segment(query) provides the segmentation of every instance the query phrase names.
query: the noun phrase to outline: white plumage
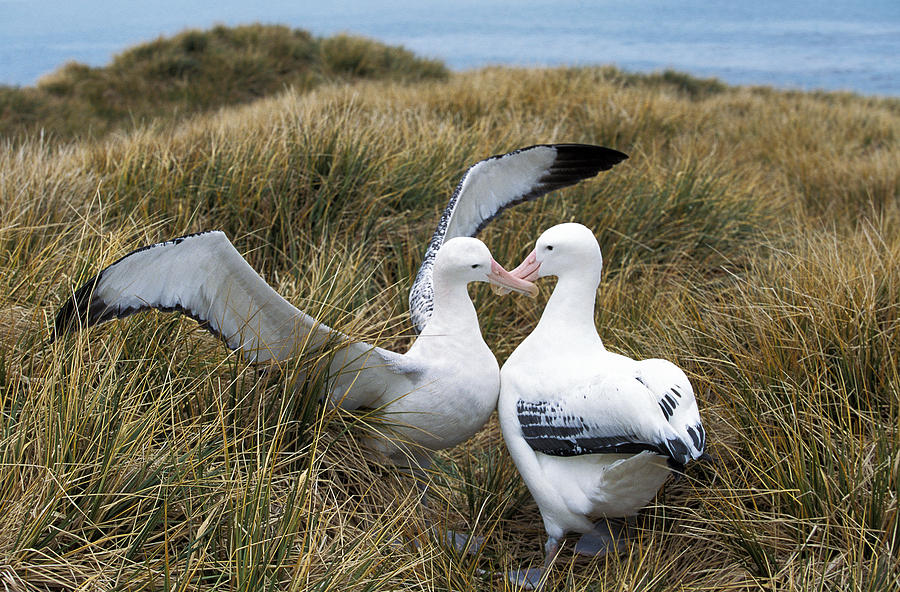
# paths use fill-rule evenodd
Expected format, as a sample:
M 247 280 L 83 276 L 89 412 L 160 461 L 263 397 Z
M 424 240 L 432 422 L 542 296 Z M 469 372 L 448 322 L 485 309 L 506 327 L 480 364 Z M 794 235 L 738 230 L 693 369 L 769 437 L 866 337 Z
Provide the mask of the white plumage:
M 561 224 L 542 233 L 534 250 L 512 274 L 522 278 L 557 276 L 558 282 L 534 331 L 519 346 L 501 368 L 501 389 L 498 408 L 503 435 L 514 462 L 539 507 L 548 536 L 546 563 L 552 561 L 566 532 L 590 533 L 597 518 L 633 516 L 652 499 L 670 472 L 703 455 L 706 437 L 689 380 L 673 363 L 658 359 L 638 361 L 606 350 L 594 325 L 594 304 L 603 261 L 593 232 L 579 224 Z M 533 573 L 523 583 L 534 583 Z
M 530 147 L 475 163 L 463 177 L 441 219 L 411 291 L 411 313 L 421 334 L 405 355 L 347 338 L 287 302 L 253 270 L 222 232 L 214 231 L 187 236 L 135 250 L 106 268 L 74 292 L 57 314 L 54 335 L 150 309 L 183 312 L 223 339 L 228 347 L 239 351 L 250 362 L 281 361 L 299 353 L 320 350 L 328 341 L 339 346 L 328 369 L 332 379 L 329 401 L 346 408 L 381 408 L 390 416 L 393 432 L 370 442 L 375 449 L 397 462 L 405 465 L 411 457 L 420 463 L 427 451 L 457 445 L 481 428 L 495 407 L 499 389 L 499 367 L 482 337 L 475 311 L 466 289 L 467 282 L 490 280 L 520 291 L 530 291 L 530 283 L 514 280 L 491 257 L 483 242 L 463 236 L 473 234 L 504 208 L 589 177 L 627 158 L 623 153 L 596 146 L 565 144 Z
M 436 255 L 434 269 L 434 311 L 428 325 L 406 354 L 400 354 L 354 340 L 318 322 L 279 296 L 250 266 L 221 232 L 206 232 L 139 249 L 108 267 L 77 291 L 57 315 L 58 330 L 70 326 L 78 314 L 89 325 L 151 308 L 182 311 L 222 338 L 231 349 L 238 349 L 250 361 L 286 360 L 299 353 L 319 350 L 330 341 L 338 348 L 327 369 L 331 378 L 330 403 L 352 410 L 361 407 L 382 409 L 396 419 L 389 435 L 372 439 L 371 447 L 401 465 L 424 458 L 427 451 L 452 446 L 470 437 L 483 425 L 494 408 L 499 387 L 499 370 L 495 357 L 484 342 L 473 305 L 466 288 L 469 282 L 487 281 L 525 293 L 533 289 L 532 283 L 514 278 L 493 260 L 487 247 L 476 238 L 459 237 L 446 242 Z

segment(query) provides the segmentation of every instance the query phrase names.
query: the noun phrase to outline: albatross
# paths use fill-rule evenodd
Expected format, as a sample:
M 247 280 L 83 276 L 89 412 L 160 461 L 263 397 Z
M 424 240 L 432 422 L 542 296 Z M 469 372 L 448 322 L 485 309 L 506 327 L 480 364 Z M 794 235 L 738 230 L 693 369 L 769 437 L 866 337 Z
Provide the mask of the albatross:
M 369 439 L 369 447 L 396 464 L 412 468 L 429 466 L 431 451 L 457 445 L 479 431 L 495 408 L 499 390 L 499 365 L 483 339 L 476 313 L 465 286 L 471 282 L 491 281 L 507 289 L 527 293 L 534 291 L 532 283 L 511 277 L 491 256 L 486 246 L 473 236 L 505 208 L 598 174 L 627 158 L 625 154 L 605 147 L 579 144 L 535 145 L 483 160 L 470 167 L 458 184 L 430 242 L 410 293 L 410 314 L 419 336 L 404 355 L 342 335 L 286 301 L 250 266 L 221 231 L 209 231 L 139 248 L 110 265 L 78 288 L 57 312 L 53 330 L 54 336 L 149 309 L 183 312 L 252 362 L 285 361 L 300 352 L 320 351 L 327 343 L 337 347 L 328 370 L 331 377 L 327 402 L 346 409 L 380 408 L 386 420 L 395 419 L 392 432 Z
M 683 370 L 663 359 L 636 360 L 606 350 L 594 324 L 595 299 L 603 264 L 599 245 L 591 230 L 581 224 L 567 223 L 551 227 L 540 236 L 534 249 L 511 274 L 525 281 L 555 275 L 558 281 L 534 330 L 511 354 L 502 367 L 498 411 L 503 437 L 515 465 L 538 506 L 547 532 L 544 568 L 520 570 L 509 573 L 508 578 L 527 588 L 542 586 L 546 570 L 558 553 L 561 541 L 568 532 L 584 533 L 576 546 L 576 552 L 593 555 L 623 549 L 623 532 L 604 519 L 633 516 L 648 503 L 672 471 L 681 471 L 689 461 L 703 457 L 706 439 L 692 387 Z

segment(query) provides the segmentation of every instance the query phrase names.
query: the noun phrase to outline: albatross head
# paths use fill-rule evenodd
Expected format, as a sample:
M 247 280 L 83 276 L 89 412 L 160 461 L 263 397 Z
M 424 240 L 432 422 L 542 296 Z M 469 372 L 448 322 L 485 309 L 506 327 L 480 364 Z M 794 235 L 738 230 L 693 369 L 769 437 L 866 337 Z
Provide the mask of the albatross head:
M 514 277 L 494 260 L 490 252 L 483 242 L 477 239 L 468 237 L 457 237 L 449 240 L 443 244 L 436 256 L 433 269 L 436 282 L 463 284 L 474 282 L 488 282 L 500 288 L 534 296 L 537 292 L 537 287 L 530 281 Z
M 510 272 L 514 277 L 530 281 L 543 277 L 552 276 L 561 277 L 574 274 L 585 276 L 591 273 L 599 285 L 602 266 L 602 257 L 599 244 L 591 230 L 582 224 L 574 223 L 564 223 L 552 227 L 544 232 L 537 241 L 535 248 L 518 267 Z

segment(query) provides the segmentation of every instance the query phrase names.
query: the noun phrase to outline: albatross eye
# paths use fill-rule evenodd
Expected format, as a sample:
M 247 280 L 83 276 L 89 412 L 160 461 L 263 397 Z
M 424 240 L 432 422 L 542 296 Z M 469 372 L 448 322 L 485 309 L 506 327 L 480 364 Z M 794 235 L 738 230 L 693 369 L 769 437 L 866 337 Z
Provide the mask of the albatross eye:
M 473 264 L 471 267 L 474 269 L 478 268 L 479 266 L 480 268 L 480 264 Z
M 546 250 L 551 251 L 553 250 L 553 246 L 551 245 L 547 245 L 546 248 Z

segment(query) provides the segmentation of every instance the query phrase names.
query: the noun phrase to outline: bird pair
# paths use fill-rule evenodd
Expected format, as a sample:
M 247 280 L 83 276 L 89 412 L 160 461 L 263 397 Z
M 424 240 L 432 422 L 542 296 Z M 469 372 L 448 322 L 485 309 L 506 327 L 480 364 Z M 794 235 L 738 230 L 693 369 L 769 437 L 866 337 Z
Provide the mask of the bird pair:
M 186 313 L 253 362 L 284 361 L 299 352 L 335 346 L 326 369 L 330 375 L 328 403 L 348 409 L 373 408 L 398 419 L 390 432 L 369 439 L 369 446 L 398 465 L 426 467 L 434 450 L 453 446 L 476 434 L 496 407 L 509 451 L 541 511 L 548 535 L 545 568 L 555 557 L 566 531 L 584 532 L 580 548 L 598 553 L 616 546 L 615 534 L 598 530 L 592 518 L 633 515 L 651 499 L 670 471 L 703 454 L 705 437 L 690 384 L 680 369 L 662 360 L 635 361 L 606 351 L 594 327 L 593 308 L 603 260 L 593 232 L 578 224 L 563 224 L 546 231 L 521 266 L 508 273 L 474 235 L 505 208 L 593 176 L 628 158 L 619 151 L 587 144 L 535 145 L 478 162 L 464 174 L 440 220 L 410 293 L 410 316 L 419 335 L 405 355 L 362 342 L 331 329 L 284 300 L 250 266 L 221 232 L 200 233 L 141 248 L 113 263 L 74 292 L 57 313 L 53 335 L 152 308 Z M 501 290 L 535 293 L 532 280 L 553 274 L 559 280 L 539 323 L 501 368 L 482 336 L 467 284 L 476 281 L 494 282 Z M 514 581 L 531 588 L 541 582 L 544 570 L 523 570 L 510 575 Z

